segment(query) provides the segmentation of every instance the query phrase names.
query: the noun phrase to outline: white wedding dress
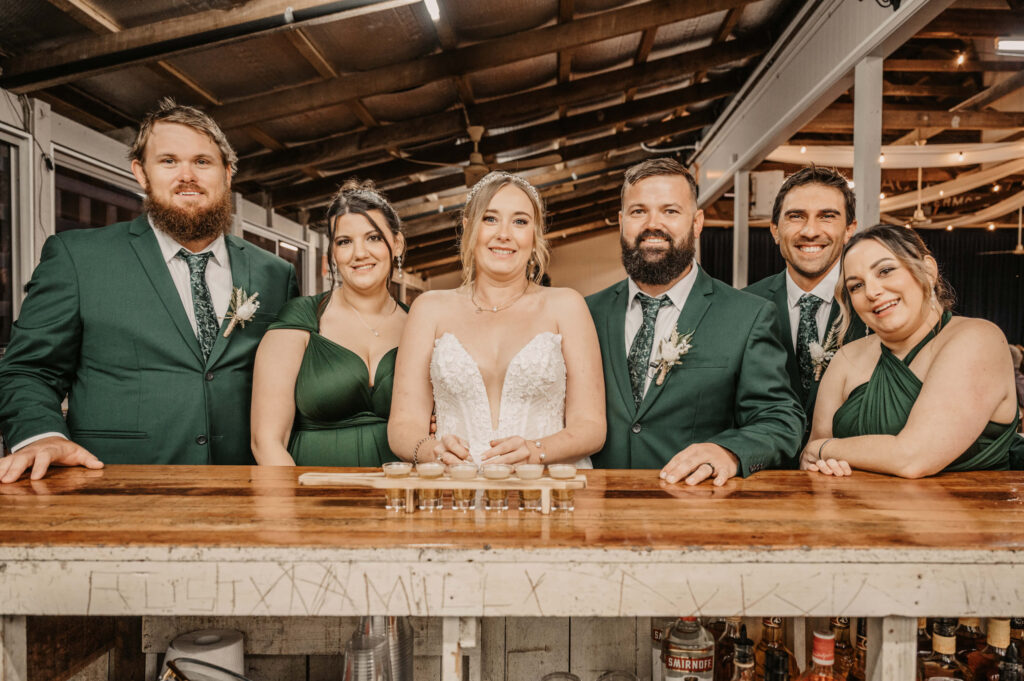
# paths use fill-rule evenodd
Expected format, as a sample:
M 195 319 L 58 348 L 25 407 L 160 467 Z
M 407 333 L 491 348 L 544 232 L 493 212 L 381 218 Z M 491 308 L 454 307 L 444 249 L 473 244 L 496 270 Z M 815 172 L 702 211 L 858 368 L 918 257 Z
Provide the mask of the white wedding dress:
M 517 435 L 532 440 L 554 434 L 564 428 L 566 381 L 566 368 L 561 348 L 562 335 L 544 331 L 531 339 L 511 360 L 506 371 L 499 404 L 498 427 L 493 430 L 489 402 L 482 376 L 477 364 L 455 335 L 446 333 L 436 339 L 430 363 L 430 377 L 432 382 L 438 435 L 455 434 L 468 442 L 471 456 L 478 463 L 483 452 L 490 448 L 490 441 Z M 579 468 L 592 468 L 591 458 L 587 457 L 577 462 Z

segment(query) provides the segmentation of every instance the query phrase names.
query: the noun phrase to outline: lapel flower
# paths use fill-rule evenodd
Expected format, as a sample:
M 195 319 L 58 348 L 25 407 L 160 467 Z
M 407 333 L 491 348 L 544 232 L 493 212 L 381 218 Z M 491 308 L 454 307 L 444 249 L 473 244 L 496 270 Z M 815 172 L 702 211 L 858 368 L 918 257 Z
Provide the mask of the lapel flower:
M 660 386 L 664 381 L 671 367 L 680 364 L 683 356 L 687 354 L 693 346 L 691 342 L 694 332 L 681 335 L 674 328 L 668 338 L 663 339 L 658 342 L 656 358 L 652 362 L 652 366 L 657 370 L 656 384 Z
M 226 316 L 230 321 L 223 335 L 225 338 L 229 337 L 237 324 L 243 329 L 246 323 L 251 320 L 260 306 L 260 303 L 256 300 L 259 294 L 258 291 L 249 296 L 242 288 L 234 287 L 232 292 L 229 309 Z
M 813 377 L 816 382 L 820 381 L 823 373 L 838 350 L 839 345 L 838 340 L 838 331 L 841 318 L 837 318 L 833 323 L 825 337 L 824 342 L 820 343 L 813 341 L 807 345 L 814 370 Z

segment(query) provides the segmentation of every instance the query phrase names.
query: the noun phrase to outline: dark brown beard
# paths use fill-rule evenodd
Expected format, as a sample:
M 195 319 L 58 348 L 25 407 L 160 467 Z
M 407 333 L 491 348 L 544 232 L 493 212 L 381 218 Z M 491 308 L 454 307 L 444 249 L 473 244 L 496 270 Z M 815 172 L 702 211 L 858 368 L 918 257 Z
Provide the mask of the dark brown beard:
M 211 239 L 230 232 L 233 220 L 233 212 L 230 192 L 224 191 L 221 200 L 207 208 L 180 208 L 162 202 L 148 191 L 143 207 L 152 219 L 154 225 L 182 244 L 197 241 Z
M 676 244 L 668 233 L 661 230 L 649 229 L 638 235 L 635 244 L 629 244 L 624 237 L 620 235 L 620 244 L 622 251 L 622 265 L 634 283 L 660 286 L 668 284 L 685 271 L 693 261 L 696 249 L 693 237 L 685 238 L 680 244 Z M 649 235 L 661 236 L 669 241 L 669 248 L 652 260 L 648 259 L 639 244 L 642 238 Z

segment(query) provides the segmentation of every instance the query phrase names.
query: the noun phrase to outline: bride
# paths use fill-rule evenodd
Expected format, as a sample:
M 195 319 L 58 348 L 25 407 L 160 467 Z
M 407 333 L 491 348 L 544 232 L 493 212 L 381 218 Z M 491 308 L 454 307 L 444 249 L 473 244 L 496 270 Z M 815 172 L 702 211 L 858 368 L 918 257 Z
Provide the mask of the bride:
M 418 298 L 412 307 L 399 346 L 388 435 L 391 448 L 398 457 L 415 462 L 438 460 L 448 465 L 461 461 L 515 463 L 575 462 L 582 467 L 591 467 L 588 455 L 600 449 L 605 438 L 604 390 L 598 339 L 585 300 L 573 289 L 544 287 L 535 283 L 543 274 L 550 256 L 544 236 L 544 206 L 536 190 L 522 178 L 503 172 L 491 172 L 472 188 L 464 211 L 460 249 L 464 284 L 455 290 L 429 292 Z M 429 434 L 432 405 L 436 414 L 436 437 Z

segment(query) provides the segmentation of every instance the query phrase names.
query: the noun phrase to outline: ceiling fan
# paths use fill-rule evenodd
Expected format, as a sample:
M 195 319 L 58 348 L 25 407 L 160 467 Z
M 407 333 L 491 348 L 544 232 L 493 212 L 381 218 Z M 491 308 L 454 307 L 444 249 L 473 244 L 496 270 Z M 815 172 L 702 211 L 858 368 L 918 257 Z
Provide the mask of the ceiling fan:
M 987 251 L 978 253 L 981 255 L 1005 254 L 1024 255 L 1024 243 L 1022 243 L 1022 217 L 1024 217 L 1024 207 L 1019 207 L 1018 212 L 1017 241 L 1015 248 L 1011 250 Z

